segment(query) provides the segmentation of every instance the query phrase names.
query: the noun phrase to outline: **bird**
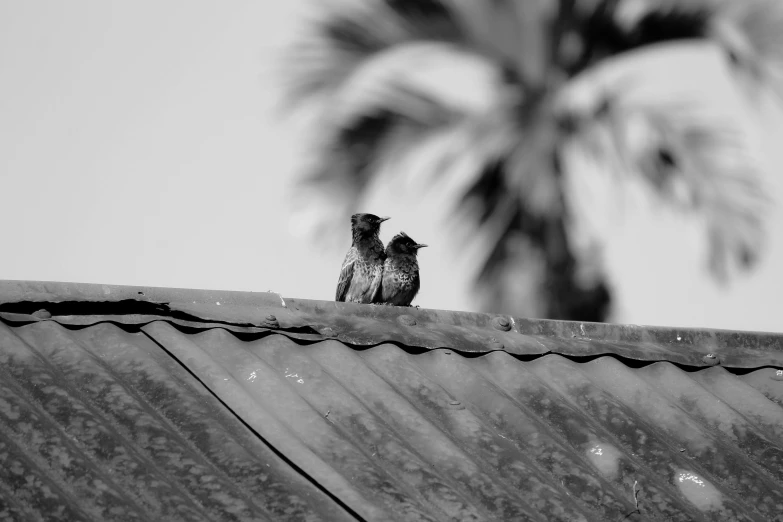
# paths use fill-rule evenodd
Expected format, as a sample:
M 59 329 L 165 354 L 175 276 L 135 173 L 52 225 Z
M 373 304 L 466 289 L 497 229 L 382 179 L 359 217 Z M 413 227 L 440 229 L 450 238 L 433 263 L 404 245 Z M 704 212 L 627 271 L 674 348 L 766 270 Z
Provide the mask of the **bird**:
M 349 302 L 369 304 L 375 302 L 380 289 L 385 253 L 384 247 L 379 237 L 380 225 L 389 218 L 367 213 L 358 213 L 351 216 L 352 244 L 347 253 L 341 268 L 337 286 L 335 300 L 339 302 Z
M 400 232 L 390 240 L 385 250 L 386 256 L 384 264 L 380 296 L 380 302 L 383 304 L 399 306 L 409 306 L 420 289 L 420 280 L 417 253 L 419 249 L 428 246 L 424 244 L 418 244 L 404 232 Z

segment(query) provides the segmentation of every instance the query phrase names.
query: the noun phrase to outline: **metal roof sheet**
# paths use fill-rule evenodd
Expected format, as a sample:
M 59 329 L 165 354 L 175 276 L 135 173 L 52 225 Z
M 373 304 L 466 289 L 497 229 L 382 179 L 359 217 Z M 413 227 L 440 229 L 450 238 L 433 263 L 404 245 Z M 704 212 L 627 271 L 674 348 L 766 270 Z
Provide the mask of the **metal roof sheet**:
M 16 328 L 0 323 L 0 520 L 352 520 L 333 500 L 294 469 L 291 462 L 267 446 L 194 377 L 142 332 L 127 332 L 108 322 L 72 331 L 50 320 Z
M 269 295 L 36 283 L 0 282 L 0 519 L 412 520 L 783 520 L 783 369 L 768 362 L 779 356 L 781 341 L 777 335 L 563 323 L 450 312 L 365 306 L 336 307 L 331 303 L 291 300 Z M 501 349 L 539 342 L 548 348 L 537 352 Z M 706 349 L 718 353 L 714 360 L 703 358 Z M 496 337 L 487 345 L 475 340 Z

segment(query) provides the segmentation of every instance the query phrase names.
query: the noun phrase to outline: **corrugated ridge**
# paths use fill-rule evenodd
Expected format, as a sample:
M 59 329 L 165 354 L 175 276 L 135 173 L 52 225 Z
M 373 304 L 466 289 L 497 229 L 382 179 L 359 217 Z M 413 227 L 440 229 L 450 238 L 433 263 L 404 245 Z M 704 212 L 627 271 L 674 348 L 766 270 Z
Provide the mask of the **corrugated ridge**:
M 259 440 L 243 431 L 203 389 L 199 390 L 192 378 L 142 333 L 130 334 L 108 324 L 70 332 L 52 321 L 11 330 L 0 324 L 0 352 L 3 358 L 3 391 L 13 390 L 20 413 L 38 421 L 36 425 L 14 419 L 12 410 L 0 409 L 4 433 L 16 438 L 17 449 L 8 453 L 12 459 L 33 461 L 24 476 L 56 481 L 63 492 L 46 512 L 46 503 L 28 499 L 25 504 L 34 518 L 111 520 L 116 519 L 236 520 L 292 518 L 314 520 L 344 519 L 346 514 L 297 478 L 285 464 L 260 452 Z M 32 490 L 9 481 L 15 492 Z M 67 509 L 82 511 L 83 515 L 68 515 Z M 24 444 L 25 434 L 32 443 Z
M 345 381 L 345 374 L 340 374 L 346 359 L 354 359 L 362 365 L 362 356 L 334 341 L 300 356 L 298 360 L 290 363 L 308 365 L 307 373 L 322 372 L 331 382 L 332 390 L 337 389 L 349 398 L 353 411 L 350 424 L 353 430 L 336 425 L 364 455 L 385 459 L 394 465 L 385 467 L 385 471 L 401 482 L 406 483 L 404 474 L 396 473 L 397 469 L 418 466 L 419 480 L 429 481 L 430 487 L 424 489 L 438 489 L 437 494 L 424 495 L 421 501 L 441 505 L 444 512 L 451 516 L 466 517 L 467 513 L 478 519 L 490 519 L 497 514 L 485 509 L 484 504 L 492 504 L 507 517 L 518 519 L 542 520 L 541 516 L 521 502 L 509 485 L 490 473 L 435 427 L 435 419 L 427 418 L 400 395 L 393 382 L 386 381 L 371 366 L 360 378 L 376 378 L 361 387 L 361 393 L 351 389 Z M 452 474 L 438 473 L 432 469 L 434 462 L 445 460 L 444 454 L 451 458 Z M 302 395 L 304 401 L 319 412 L 314 396 Z M 412 436 L 410 426 L 413 422 L 417 431 L 425 431 L 427 436 Z M 370 404 L 373 392 L 382 395 L 385 401 Z M 336 402 L 343 402 L 334 390 L 325 395 Z M 406 424 L 394 423 L 393 415 L 406 417 Z M 529 468 L 531 475 L 537 474 L 536 468 Z M 382 451 L 387 447 L 393 447 L 395 451 Z M 533 476 L 530 481 L 540 482 Z M 260 356 L 269 355 L 265 350 Z M 465 485 L 472 481 L 472 488 Z M 318 388 L 325 386 L 322 380 Z M 336 412 L 335 419 L 342 415 Z
M 291 453 L 301 460 L 301 467 L 309 471 L 321 483 L 344 495 L 350 495 L 348 505 L 369 520 L 378 520 L 385 516 L 396 521 L 400 515 L 394 510 L 378 507 L 377 499 L 397 498 L 397 511 L 413 510 L 423 520 L 427 520 L 426 512 L 417 512 L 415 505 L 406 501 L 409 492 L 400 490 L 396 483 L 378 481 L 377 469 L 363 461 L 362 456 L 352 451 L 350 442 L 343 439 L 323 417 L 326 412 L 316 412 L 285 385 L 286 377 L 276 373 L 248 350 L 254 343 L 245 343 L 224 330 L 214 329 L 184 337 L 168 324 L 158 322 L 145 327 L 145 331 L 177 356 L 184 354 L 191 357 L 189 368 L 194 368 L 192 363 L 209 370 L 200 373 L 207 385 L 211 387 L 262 436 L 286 453 Z M 344 469 L 336 469 L 330 460 L 335 454 L 339 455 Z M 274 339 L 280 336 L 271 336 L 266 339 Z M 371 489 L 367 484 L 375 484 Z
M 106 466 L 96 465 L 95 448 L 99 445 L 98 438 L 108 438 L 103 420 L 83 401 L 74 386 L 67 383 L 67 377 L 54 369 L 43 355 L 38 353 L 21 338 L 2 335 L 4 354 L 10 356 L 10 361 L 4 361 L 3 398 L 10 407 L 5 412 L 8 433 L 17 447 L 16 456 L 22 456 L 28 469 L 26 476 L 33 475 L 42 483 L 38 490 L 43 493 L 43 499 L 49 498 L 43 488 L 50 488 L 64 498 L 77 497 L 84 501 L 71 507 L 83 512 L 80 517 L 115 519 L 129 518 L 142 519 L 144 510 L 138 503 L 139 497 L 130 498 L 115 481 L 104 473 Z M 48 505 L 45 501 L 38 500 L 27 504 L 35 507 Z M 48 512 L 43 517 L 60 517 L 54 512 Z M 51 506 L 55 511 L 63 501 L 59 500 Z M 70 430 L 61 429 L 61 423 L 69 424 Z M 143 482 L 129 481 L 133 486 Z M 194 520 L 199 518 L 194 510 Z
M 356 352 L 335 340 L 302 346 L 284 336 L 271 335 L 247 343 L 220 329 L 187 336 L 241 385 L 257 404 L 282 423 L 341 476 L 355 483 L 367 500 L 383 511 L 396 503 L 397 513 L 407 520 L 459 518 L 608 520 L 630 513 L 635 508 L 633 483 L 637 483 L 639 501 L 650 512 L 664 514 L 674 520 L 712 520 L 684 493 L 680 473 L 685 481 L 706 480 L 720 492 L 720 519 L 761 520 L 776 516 L 781 497 L 779 476 L 770 473 L 774 463 L 763 458 L 779 446 L 759 428 L 736 413 L 731 422 L 744 432 L 743 439 L 731 439 L 690 416 L 681 403 L 666 394 L 652 394 L 661 405 L 631 403 L 624 395 L 641 386 L 650 398 L 650 381 L 679 380 L 711 401 L 720 400 L 691 378 L 694 374 L 660 362 L 646 368 L 666 368 L 666 375 L 656 377 L 655 370 L 634 370 L 609 357 L 581 364 L 553 355 L 523 363 L 502 352 L 466 359 L 447 349 L 411 354 L 389 344 Z M 612 465 L 601 464 L 601 456 L 589 451 L 615 452 Z M 171 326 L 158 324 L 172 336 L 178 336 Z M 263 376 L 265 384 L 257 389 L 253 382 Z M 715 368 L 731 379 L 738 379 L 721 368 Z M 505 363 L 487 365 L 501 357 Z M 508 414 L 499 420 L 497 410 Z M 404 501 L 394 501 L 401 491 Z
M 439 470 L 438 462 L 452 460 L 449 473 L 430 473 L 431 479 L 446 485 L 479 510 L 483 504 L 494 504 L 498 511 L 509 517 L 527 503 L 516 494 L 514 483 L 509 482 L 472 457 L 451 437 L 440 429 L 437 416 L 432 416 L 415 405 L 402 393 L 396 380 L 388 378 L 381 369 L 367 363 L 366 354 L 351 353 L 338 343 L 329 343 L 329 350 L 310 351 L 310 359 L 318 366 L 339 386 L 345 388 L 363 408 L 362 415 L 379 417 L 381 423 L 405 445 L 410 453 L 420 456 L 422 468 L 429 470 L 432 465 Z M 526 484 L 531 490 L 536 489 L 540 505 L 547 505 L 556 490 L 523 455 L 517 454 L 517 466 L 524 469 Z M 350 390 L 345 382 L 348 376 L 339 363 L 345 358 L 355 358 L 361 364 L 366 365 L 365 378 L 375 379 L 364 384 L 359 394 Z M 561 518 L 550 512 L 548 517 L 540 513 L 540 507 L 534 512 L 523 509 L 524 516 L 554 520 Z M 579 519 L 579 512 L 571 505 L 569 516 Z M 466 485 L 472 478 L 476 491 L 466 491 Z M 462 408 L 456 401 L 447 401 L 452 410 Z M 484 511 L 481 516 L 488 518 L 497 514 Z M 502 497 L 513 499 L 504 507 Z M 486 487 L 489 481 L 496 482 L 493 488 Z M 426 501 L 437 502 L 438 498 L 434 496 Z M 368 425 L 374 419 L 370 418 L 362 421 Z M 510 444 L 505 450 L 515 451 Z M 380 347 L 371 351 L 376 354 Z
M 558 484 L 586 506 L 597 512 L 597 519 L 609 520 L 623 516 L 633 510 L 631 484 L 627 490 L 621 482 L 612 481 L 597 473 L 584 457 L 584 451 L 573 451 L 586 441 L 573 440 L 575 426 L 564 426 L 563 423 L 583 426 L 585 421 L 567 400 L 552 390 L 533 371 L 530 364 L 520 365 L 512 357 L 499 353 L 487 357 L 468 361 L 440 354 L 425 359 L 430 374 L 446 385 L 462 400 L 486 419 L 486 424 L 504 439 L 513 440 L 545 470 L 549 473 Z M 494 366 L 490 371 L 485 364 L 489 360 L 505 360 L 497 365 L 509 369 L 513 366 L 513 381 L 524 380 L 527 385 L 522 395 L 502 380 Z M 490 417 L 485 413 L 493 408 L 497 413 Z M 658 496 L 666 498 L 667 494 L 657 491 Z M 680 505 L 677 509 L 687 511 L 687 507 Z M 459 373 L 460 380 L 452 379 Z

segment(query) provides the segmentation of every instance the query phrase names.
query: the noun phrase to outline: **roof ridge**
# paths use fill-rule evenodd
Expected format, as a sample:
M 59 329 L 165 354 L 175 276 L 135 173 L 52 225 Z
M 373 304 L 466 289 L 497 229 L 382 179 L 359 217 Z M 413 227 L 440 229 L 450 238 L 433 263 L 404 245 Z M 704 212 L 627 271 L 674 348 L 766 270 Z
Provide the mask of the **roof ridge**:
M 783 334 L 690 328 L 676 328 L 520 318 L 507 315 L 360 304 L 285 298 L 274 292 L 246 292 L 70 283 L 0 280 L 0 318 L 17 322 L 51 320 L 70 325 L 88 325 L 109 320 L 125 324 L 143 324 L 163 319 L 182 326 L 203 328 L 220 327 L 239 333 L 274 331 L 299 339 L 314 340 L 334 338 L 356 346 L 370 346 L 391 342 L 424 349 L 448 348 L 467 353 L 484 353 L 500 350 L 517 355 L 541 355 L 549 352 L 572 356 L 615 355 L 637 361 L 666 361 L 697 367 L 720 365 L 739 368 L 783 367 Z

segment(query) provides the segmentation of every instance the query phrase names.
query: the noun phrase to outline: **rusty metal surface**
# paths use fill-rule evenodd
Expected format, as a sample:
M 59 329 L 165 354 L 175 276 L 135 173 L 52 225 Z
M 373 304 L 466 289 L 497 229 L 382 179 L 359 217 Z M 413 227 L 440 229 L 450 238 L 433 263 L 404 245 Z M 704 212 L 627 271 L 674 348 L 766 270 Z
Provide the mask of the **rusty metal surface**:
M 127 332 L 109 323 L 72 331 L 50 320 L 24 326 L 13 328 L 0 322 L 0 520 L 141 520 L 353 520 L 342 508 L 299 473 L 222 405 L 201 383 L 142 332 Z
M 0 318 L 22 322 L 54 320 L 62 324 L 83 326 L 109 321 L 121 324 L 138 325 L 162 319 L 174 324 L 196 328 L 221 327 L 238 333 L 261 334 L 277 332 L 302 341 L 334 339 L 353 346 L 373 346 L 386 342 L 422 349 L 449 348 L 466 353 L 485 353 L 501 349 L 511 354 L 532 356 L 553 353 L 575 357 L 610 355 L 637 361 L 667 361 L 691 367 L 721 366 L 750 369 L 768 366 L 783 367 L 783 334 L 566 322 L 450 311 L 365 305 L 285 298 L 275 293 L 234 292 L 41 282 L 0 281 Z
M 669 363 L 653 363 L 634 370 L 611 356 L 580 363 L 554 354 L 523 362 L 502 351 L 471 358 L 443 349 L 411 353 L 389 343 L 360 351 L 333 340 L 306 345 L 274 333 L 248 342 L 221 328 L 188 335 L 161 320 L 142 327 L 144 331 L 187 365 L 260 435 L 280 441 L 280 447 L 320 482 L 351 485 L 349 505 L 367 520 L 622 520 L 626 515 L 671 520 L 782 520 L 783 509 L 783 409 L 773 398 L 780 397 L 783 383 L 769 367 L 739 377 L 720 367 L 687 372 Z M 313 454 L 320 458 L 308 468 Z
M 746 521 L 783 520 L 783 365 L 770 364 L 781 348 L 777 335 L 552 322 L 476 314 L 282 299 L 275 294 L 211 293 L 109 287 L 100 300 L 92 287 L 31 283 L 11 291 L 0 283 L 0 500 L 0 520 L 303 520 L 444 521 L 448 520 L 611 521 L 617 520 Z M 141 301 L 131 295 L 144 290 Z

